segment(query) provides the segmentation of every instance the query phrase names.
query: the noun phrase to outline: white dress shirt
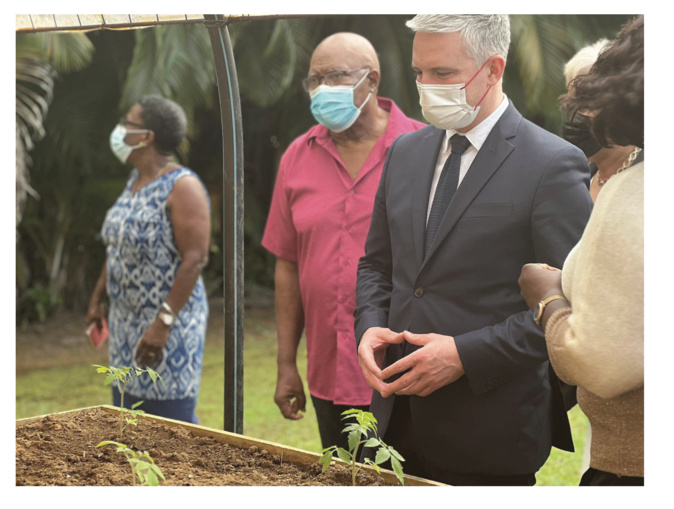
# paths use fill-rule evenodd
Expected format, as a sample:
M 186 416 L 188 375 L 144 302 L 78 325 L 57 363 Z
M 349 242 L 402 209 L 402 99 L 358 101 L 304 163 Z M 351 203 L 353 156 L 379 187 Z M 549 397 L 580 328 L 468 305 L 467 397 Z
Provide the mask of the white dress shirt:
M 498 108 L 489 116 L 472 129 L 465 134 L 472 145 L 463 153 L 461 159 L 459 181 L 459 186 L 468 171 L 479 150 L 482 146 L 494 126 L 505 111 L 509 103 L 508 99 L 504 93 L 504 97 Z M 431 209 L 436 189 L 443 167 L 451 152 L 450 138 L 458 132 L 453 129 L 447 130 L 439 153 L 432 182 L 427 212 L 427 222 Z

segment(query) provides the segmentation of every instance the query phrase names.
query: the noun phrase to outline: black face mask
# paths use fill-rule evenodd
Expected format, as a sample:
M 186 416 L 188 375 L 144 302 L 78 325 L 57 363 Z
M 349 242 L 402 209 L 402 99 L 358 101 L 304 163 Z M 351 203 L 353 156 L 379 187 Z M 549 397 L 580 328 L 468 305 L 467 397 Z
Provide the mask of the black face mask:
M 583 151 L 586 157 L 589 158 L 603 148 L 596 140 L 591 133 L 591 118 L 580 113 L 576 113 L 572 118 L 568 116 L 564 123 L 563 130 L 563 138 Z

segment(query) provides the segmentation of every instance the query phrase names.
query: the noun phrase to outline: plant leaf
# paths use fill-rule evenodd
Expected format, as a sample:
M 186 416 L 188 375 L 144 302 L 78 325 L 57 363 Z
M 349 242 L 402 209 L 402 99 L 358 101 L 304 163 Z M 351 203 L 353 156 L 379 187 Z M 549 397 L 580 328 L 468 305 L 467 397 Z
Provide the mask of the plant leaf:
M 396 451 L 393 447 L 389 446 L 388 447 L 389 452 L 390 450 L 391 455 L 398 459 L 400 461 L 405 461 L 402 455 Z
M 400 483 L 404 486 L 404 479 L 402 466 L 401 464 L 396 457 L 392 456 L 391 458 L 391 462 L 393 469 L 394 472 Z
M 159 484 L 157 476 L 152 470 L 148 470 L 146 473 L 146 477 L 147 485 L 152 486 L 158 486 Z
M 150 466 L 150 469 L 154 472 L 160 477 L 164 480 L 165 480 L 165 477 L 163 473 L 159 467 L 153 462 Z
M 361 434 L 359 430 L 353 430 L 348 436 L 348 443 L 349 451 L 354 451 L 358 445 L 358 444 L 360 440 L 360 434 Z
M 142 404 L 143 404 L 144 401 L 140 401 L 136 403 L 131 406 L 131 409 L 135 409 Z
M 319 464 L 323 465 L 322 472 L 323 473 L 325 472 L 330 465 L 330 464 L 332 460 L 332 448 L 327 448 L 329 449 L 325 449 L 323 454 L 319 460 Z
M 375 438 L 371 438 L 365 443 L 364 447 L 376 447 L 381 446 L 381 442 L 377 439 Z
M 102 441 L 95 447 L 99 447 L 107 445 L 114 445 L 120 447 L 127 447 L 125 444 L 113 441 Z
M 349 409 L 341 413 L 342 416 L 346 416 L 342 418 L 347 418 L 347 417 L 357 413 L 361 411 L 360 410 L 351 408 L 353 409 Z
M 381 471 L 381 467 L 370 459 L 368 458 L 366 458 L 364 462 L 365 462 L 365 464 L 372 466 L 379 474 Z
M 347 463 L 351 463 L 352 459 L 352 457 L 350 453 L 344 449 L 338 447 L 337 449 L 337 453 L 340 459 L 345 462 Z
M 391 454 L 388 449 L 382 448 L 380 448 L 377 452 L 376 454 L 375 461 L 376 464 L 381 464 L 388 460 L 391 456 Z

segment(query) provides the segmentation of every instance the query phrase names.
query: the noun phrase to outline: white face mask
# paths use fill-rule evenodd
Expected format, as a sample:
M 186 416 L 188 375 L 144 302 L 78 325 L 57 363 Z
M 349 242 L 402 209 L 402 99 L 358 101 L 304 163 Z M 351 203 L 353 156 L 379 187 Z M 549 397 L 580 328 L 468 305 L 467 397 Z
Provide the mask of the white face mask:
M 428 85 L 416 82 L 420 98 L 420 103 L 424 118 L 439 129 L 447 130 L 464 128 L 472 123 L 478 114 L 480 109 L 479 105 L 487 94 L 491 85 L 478 104 L 474 107 L 467 103 L 465 89 L 486 64 L 488 59 L 467 84 L 440 84 Z
M 112 132 L 110 136 L 110 148 L 117 158 L 123 163 L 125 163 L 133 150 L 145 146 L 143 142 L 133 146 L 128 145 L 123 141 L 128 133 L 144 133 L 150 131 L 146 129 L 127 130 L 125 126 L 118 124 Z

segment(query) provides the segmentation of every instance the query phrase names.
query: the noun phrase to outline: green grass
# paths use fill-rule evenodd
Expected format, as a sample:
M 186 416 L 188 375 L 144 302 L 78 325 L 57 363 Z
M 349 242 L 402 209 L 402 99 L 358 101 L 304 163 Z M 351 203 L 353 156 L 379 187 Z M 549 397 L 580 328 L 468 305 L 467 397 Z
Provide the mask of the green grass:
M 298 421 L 285 420 L 273 401 L 276 377 L 276 343 L 273 313 L 247 310 L 245 322 L 244 367 L 244 434 L 249 436 L 319 453 L 321 446 L 314 412 L 308 392 L 307 411 L 304 418 Z M 80 363 L 67 367 L 34 370 L 20 373 L 16 378 L 16 418 L 22 418 L 102 404 L 111 404 L 110 388 L 103 386 L 103 378 L 91 365 L 98 362 Z M 224 374 L 223 364 L 224 350 L 221 327 L 215 325 L 209 335 L 205 351 L 201 387 L 197 408 L 197 414 L 201 425 L 223 430 L 224 418 L 223 414 Z M 537 484 L 545 486 L 578 485 L 581 475 L 582 456 L 588 422 L 577 406 L 569 413 L 576 453 L 568 453 L 553 448 L 550 458 L 537 475 Z M 304 340 L 300 347 L 298 364 L 302 378 L 306 381 L 306 352 Z
M 582 468 L 582 461 L 585 444 L 586 435 L 589 424 L 587 418 L 576 405 L 569 413 L 569 417 L 574 445 L 577 452 L 571 453 L 553 448 L 550 456 L 545 464 L 536 475 L 538 486 L 577 486 L 583 473 Z

